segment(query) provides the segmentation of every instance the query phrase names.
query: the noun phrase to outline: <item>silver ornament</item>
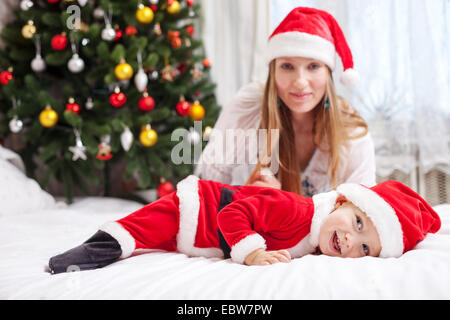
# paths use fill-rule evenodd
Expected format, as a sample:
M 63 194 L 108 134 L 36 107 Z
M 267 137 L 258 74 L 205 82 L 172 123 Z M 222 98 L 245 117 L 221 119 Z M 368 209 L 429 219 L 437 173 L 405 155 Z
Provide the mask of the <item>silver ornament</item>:
M 78 0 L 78 3 L 81 4 L 79 5 L 83 7 L 87 4 L 88 0 Z
M 68 68 L 71 72 L 76 73 L 78 73 L 84 70 L 84 66 L 85 66 L 84 62 L 79 56 L 76 52 L 69 61 L 68 64 Z
M 79 159 L 80 157 L 82 160 L 86 160 L 87 158 L 86 154 L 85 153 L 87 148 L 83 145 L 79 132 L 75 128 L 74 133 L 75 131 L 76 141 L 75 146 L 70 146 L 69 149 L 73 154 L 72 159 L 72 161 L 75 161 Z
M 155 80 L 157 80 L 159 75 L 157 71 L 155 70 L 151 72 L 150 75 L 150 79 L 154 81 Z
M 103 8 L 102 7 L 98 7 L 94 9 L 93 14 L 94 18 L 100 20 L 104 18 L 105 12 Z
M 46 68 L 46 64 L 43 58 L 42 58 L 40 54 L 37 54 L 33 60 L 31 62 L 31 67 L 33 71 L 37 72 L 41 72 L 45 70 Z
M 87 110 L 91 110 L 94 106 L 94 104 L 91 97 L 89 97 L 86 102 L 85 107 Z
M 23 122 L 16 116 L 14 116 L 12 120 L 9 123 L 9 127 L 11 132 L 16 133 L 20 132 L 22 130 L 23 126 Z
M 206 141 L 208 141 L 210 136 L 211 136 L 212 132 L 213 129 L 209 126 L 205 127 L 205 128 L 203 132 L 203 139 Z
M 35 58 L 31 61 L 31 67 L 33 71 L 37 72 L 41 72 L 45 70 L 46 68 L 46 64 L 41 55 L 41 46 L 40 35 L 38 34 L 36 35 L 35 36 L 35 41 L 34 39 L 36 50 L 36 54 Z
M 103 29 L 101 34 L 101 38 L 106 41 L 110 41 L 114 40 L 116 36 L 116 32 L 112 26 L 110 25 L 106 25 L 105 29 Z
M 160 0 L 150 0 L 150 4 L 155 5 L 157 5 L 159 1 Z
M 121 144 L 124 150 L 128 152 L 130 149 L 132 145 L 134 138 L 132 133 L 128 127 L 124 127 L 124 131 L 122 133 L 120 137 L 121 141 Z
M 139 68 L 139 70 L 134 79 L 135 85 L 139 92 L 143 92 L 144 90 L 147 86 L 148 82 L 148 78 L 146 74 L 143 69 L 144 68 Z
M 106 41 L 110 41 L 114 40 L 116 36 L 116 32 L 114 28 L 113 29 L 112 24 L 113 12 L 111 4 L 109 7 L 108 14 L 104 13 L 103 17 L 104 19 L 105 24 L 105 28 L 103 29 L 101 34 L 101 38 Z
M 20 2 L 20 6 L 21 10 L 26 11 L 30 9 L 34 5 L 32 1 L 30 0 L 23 0 Z

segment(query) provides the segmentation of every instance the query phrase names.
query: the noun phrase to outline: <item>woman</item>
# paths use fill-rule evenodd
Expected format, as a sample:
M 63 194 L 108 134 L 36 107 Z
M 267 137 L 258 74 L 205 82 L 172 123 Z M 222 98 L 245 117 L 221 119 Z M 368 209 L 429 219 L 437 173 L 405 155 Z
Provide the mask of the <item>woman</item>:
M 221 114 L 214 128 L 213 133 L 196 169 L 196 173 L 203 178 L 237 185 L 246 184 L 273 187 L 309 196 L 326 191 L 344 182 L 353 182 L 371 186 L 375 184 L 375 165 L 374 146 L 365 122 L 353 108 L 341 97 L 335 93 L 332 72 L 335 67 L 336 53 L 340 56 L 345 71 L 341 79 L 345 86 L 351 86 L 357 79 L 357 74 L 353 69 L 352 55 L 341 29 L 333 17 L 327 12 L 311 8 L 299 7 L 291 11 L 275 30 L 269 39 L 267 54 L 269 65 L 269 73 L 265 86 L 254 83 L 244 86 L 226 109 Z M 246 133 L 237 135 L 237 141 L 231 144 L 225 133 L 230 129 L 250 130 L 265 129 L 269 138 L 260 151 L 253 149 Z M 275 175 L 267 175 L 262 169 L 268 165 L 260 160 L 267 156 L 277 163 Z M 217 161 L 221 157 L 225 161 Z

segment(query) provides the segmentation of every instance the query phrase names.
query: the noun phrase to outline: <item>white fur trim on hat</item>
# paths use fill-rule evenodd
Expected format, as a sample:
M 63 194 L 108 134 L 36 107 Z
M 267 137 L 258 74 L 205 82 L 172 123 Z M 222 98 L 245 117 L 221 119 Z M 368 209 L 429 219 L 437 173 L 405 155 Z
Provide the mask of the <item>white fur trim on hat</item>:
M 238 242 L 234 245 L 231 249 L 230 255 L 233 261 L 239 263 L 244 264 L 245 258 L 251 253 L 259 248 L 266 249 L 265 239 L 260 235 L 255 233 L 250 235 L 249 235 Z
M 380 257 L 398 257 L 402 255 L 404 246 L 403 243 L 403 234 L 400 222 L 394 209 L 380 196 L 375 192 L 359 184 L 347 183 L 338 186 L 336 191 L 350 201 L 360 209 L 369 217 L 376 228 L 379 236 L 382 248 L 380 255 Z
M 107 233 L 113 237 L 120 245 L 122 252 L 120 258 L 126 258 L 130 256 L 134 252 L 135 248 L 135 240 L 131 235 L 122 225 L 117 222 L 107 222 L 98 229 Z
M 345 87 L 350 88 L 356 85 L 359 81 L 360 77 L 359 78 L 359 73 L 353 69 L 349 69 L 345 70 L 340 79 L 341 82 Z
M 197 229 L 200 204 L 198 185 L 199 178 L 193 175 L 191 175 L 186 178 L 177 184 L 177 192 L 176 194 L 179 199 L 179 210 L 180 214 L 179 231 L 177 235 L 177 248 L 179 252 L 192 256 L 201 256 L 209 258 L 214 257 L 223 257 L 223 253 L 221 249 L 217 248 L 201 248 L 195 247 L 195 240 Z
M 319 236 L 320 230 L 327 217 L 334 209 L 336 201 L 338 195 L 336 191 L 331 191 L 326 193 L 320 193 L 313 196 L 312 198 L 314 205 L 314 213 L 311 224 L 311 228 L 309 240 L 310 244 L 315 248 L 319 245 Z
M 331 70 L 335 69 L 336 54 L 334 45 L 329 41 L 319 36 L 300 32 L 295 31 L 291 32 L 286 32 L 274 35 L 269 41 L 267 50 L 266 61 L 268 63 L 272 60 L 279 57 L 301 57 L 315 59 L 319 60 L 329 66 Z

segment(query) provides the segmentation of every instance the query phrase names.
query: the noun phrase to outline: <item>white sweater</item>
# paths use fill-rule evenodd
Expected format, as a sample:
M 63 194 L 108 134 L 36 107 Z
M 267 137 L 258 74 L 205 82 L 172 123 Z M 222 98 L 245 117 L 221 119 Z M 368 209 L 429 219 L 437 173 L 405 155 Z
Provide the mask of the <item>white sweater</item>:
M 257 163 L 258 151 L 249 144 L 249 139 L 242 135 L 238 135 L 234 144 L 226 144 L 226 130 L 231 129 L 254 130 L 260 128 L 261 118 L 261 105 L 263 97 L 263 85 L 259 83 L 251 83 L 242 87 L 229 105 L 221 113 L 213 129 L 214 133 L 203 151 L 195 170 L 195 174 L 203 179 L 213 180 L 234 185 L 241 185 L 246 182 Z M 338 184 L 349 182 L 359 183 L 370 187 L 376 183 L 375 172 L 375 160 L 374 145 L 370 133 L 358 139 L 349 140 L 341 149 L 340 166 L 338 176 Z M 328 162 L 329 158 L 328 154 L 317 147 L 307 167 L 301 174 L 304 196 L 311 196 L 318 193 L 329 191 L 331 178 L 327 177 Z

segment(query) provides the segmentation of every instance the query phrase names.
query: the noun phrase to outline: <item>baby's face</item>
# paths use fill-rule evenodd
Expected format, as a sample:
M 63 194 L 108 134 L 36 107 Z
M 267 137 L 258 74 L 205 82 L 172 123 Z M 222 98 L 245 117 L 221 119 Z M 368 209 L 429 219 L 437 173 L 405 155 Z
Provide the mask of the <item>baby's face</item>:
M 382 249 L 377 231 L 371 220 L 367 216 L 364 212 L 349 202 L 345 202 L 332 212 L 328 216 L 320 230 L 319 237 L 319 248 L 322 253 L 330 256 L 349 257 L 355 258 L 359 257 L 370 256 L 378 257 Z

